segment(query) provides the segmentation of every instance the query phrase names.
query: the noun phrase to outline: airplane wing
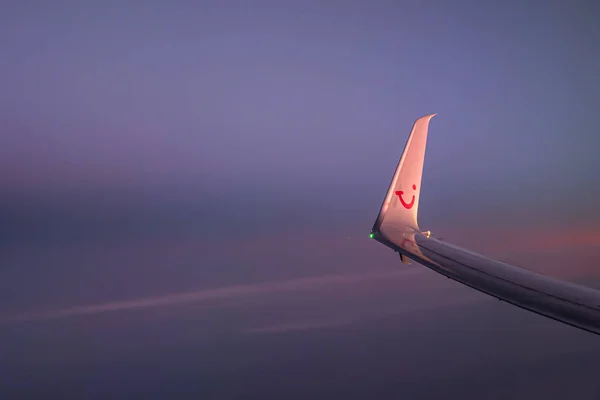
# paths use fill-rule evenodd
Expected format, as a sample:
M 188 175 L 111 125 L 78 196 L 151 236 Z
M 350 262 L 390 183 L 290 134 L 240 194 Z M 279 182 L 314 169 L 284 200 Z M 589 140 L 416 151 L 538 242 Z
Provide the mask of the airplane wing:
M 589 288 L 546 276 L 498 261 L 489 259 L 484 256 L 436 239 L 428 232 L 421 231 L 417 219 L 421 180 L 429 123 L 434 114 L 420 118 L 415 122 L 376 220 L 371 231 L 370 237 L 399 253 L 403 263 L 411 259 L 449 278 L 519 307 L 576 327 L 600 335 L 600 292 Z

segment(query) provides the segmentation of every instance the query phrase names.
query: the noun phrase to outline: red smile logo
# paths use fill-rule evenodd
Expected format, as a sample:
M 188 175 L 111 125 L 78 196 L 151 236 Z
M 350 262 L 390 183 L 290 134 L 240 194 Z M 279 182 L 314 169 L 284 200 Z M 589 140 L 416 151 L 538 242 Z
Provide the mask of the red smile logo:
M 410 202 L 406 202 L 403 197 L 404 192 L 402 191 L 395 191 L 395 193 L 398 197 L 403 206 L 407 209 L 411 209 L 413 207 L 415 200 L 415 196 L 414 193 L 411 199 Z M 412 186 L 412 190 L 416 190 L 416 186 L 414 183 Z

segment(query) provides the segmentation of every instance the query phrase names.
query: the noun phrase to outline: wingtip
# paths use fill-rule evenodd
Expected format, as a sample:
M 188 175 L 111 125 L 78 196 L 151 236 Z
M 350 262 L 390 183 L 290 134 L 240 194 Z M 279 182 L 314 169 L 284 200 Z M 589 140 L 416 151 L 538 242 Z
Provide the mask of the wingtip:
M 419 118 L 414 122 L 424 121 L 429 122 L 433 117 L 437 115 L 437 113 L 434 113 L 430 114 L 423 116 Z

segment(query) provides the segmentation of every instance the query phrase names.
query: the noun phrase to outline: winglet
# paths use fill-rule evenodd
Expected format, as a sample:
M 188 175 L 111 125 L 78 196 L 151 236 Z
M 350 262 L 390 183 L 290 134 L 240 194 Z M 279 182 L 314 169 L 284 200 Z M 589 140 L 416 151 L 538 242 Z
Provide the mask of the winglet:
M 383 220 L 419 231 L 418 220 L 418 210 L 423 166 L 429 123 L 435 113 L 416 119 L 405 147 L 376 220 L 371 231 L 371 237 L 378 234 Z

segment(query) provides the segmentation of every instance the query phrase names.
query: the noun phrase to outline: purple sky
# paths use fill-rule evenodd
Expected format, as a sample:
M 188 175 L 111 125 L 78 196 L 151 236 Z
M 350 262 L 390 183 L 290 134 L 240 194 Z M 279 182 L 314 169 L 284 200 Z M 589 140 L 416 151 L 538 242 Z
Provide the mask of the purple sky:
M 446 2 L 340 2 L 325 6 L 318 2 L 292 4 L 254 2 L 252 8 L 235 2 L 152 2 L 124 7 L 120 2 L 99 2 L 95 5 L 74 2 L 3 6 L 0 36 L 2 50 L 0 110 L 3 190 L 36 190 L 49 186 L 80 190 L 85 187 L 170 184 L 201 185 L 216 191 L 239 184 L 273 186 L 277 190 L 312 188 L 311 183 L 369 188 L 364 199 L 381 197 L 376 189 L 384 185 L 413 120 L 426 113 L 439 112 L 433 124 L 425 179 L 432 196 L 460 196 L 467 191 L 513 193 L 512 198 L 535 196 L 538 190 L 552 191 L 561 200 L 573 201 L 566 192 L 597 184 L 598 104 L 600 92 L 596 74 L 600 67 L 597 45 L 600 33 L 590 7 L 527 2 L 466 3 Z
M 250 335 L 282 334 L 282 349 L 306 342 L 297 332 L 317 332 L 326 327 L 365 326 L 394 314 L 395 322 L 376 326 L 383 331 L 396 332 L 409 319 L 414 329 L 407 356 L 414 363 L 431 342 L 419 340 L 419 331 L 448 330 L 468 355 L 464 369 L 487 365 L 462 337 L 477 337 L 488 349 L 502 331 L 517 342 L 524 358 L 502 359 L 509 366 L 564 354 L 584 354 L 591 342 L 581 334 L 510 308 L 419 268 L 404 271 L 392 253 L 366 238 L 414 119 L 433 112 L 423 180 L 420 224 L 450 241 L 521 266 L 600 287 L 600 174 L 600 112 L 600 29 L 595 2 L 497 1 L 438 1 L 307 1 L 291 2 L 179 1 L 15 2 L 0 6 L 0 296 L 0 324 L 14 317 L 49 315 L 61 318 L 8 325 L 0 340 L 11 361 L 0 365 L 0 371 L 39 371 L 65 364 L 98 368 L 105 353 L 138 361 L 130 345 L 161 357 L 174 339 L 192 350 L 224 336 L 224 352 Z M 413 372 L 422 375 L 432 366 L 445 378 L 450 355 L 440 350 Z M 40 356 L 43 346 L 66 350 Z M 153 328 L 146 341 L 139 338 L 148 326 Z M 537 340 L 550 329 L 546 347 Z M 560 349 L 563 338 L 579 342 Z M 225 380 L 232 371 L 214 368 Z M 451 309 L 441 322 L 436 311 Z M 482 318 L 490 331 L 480 331 Z

